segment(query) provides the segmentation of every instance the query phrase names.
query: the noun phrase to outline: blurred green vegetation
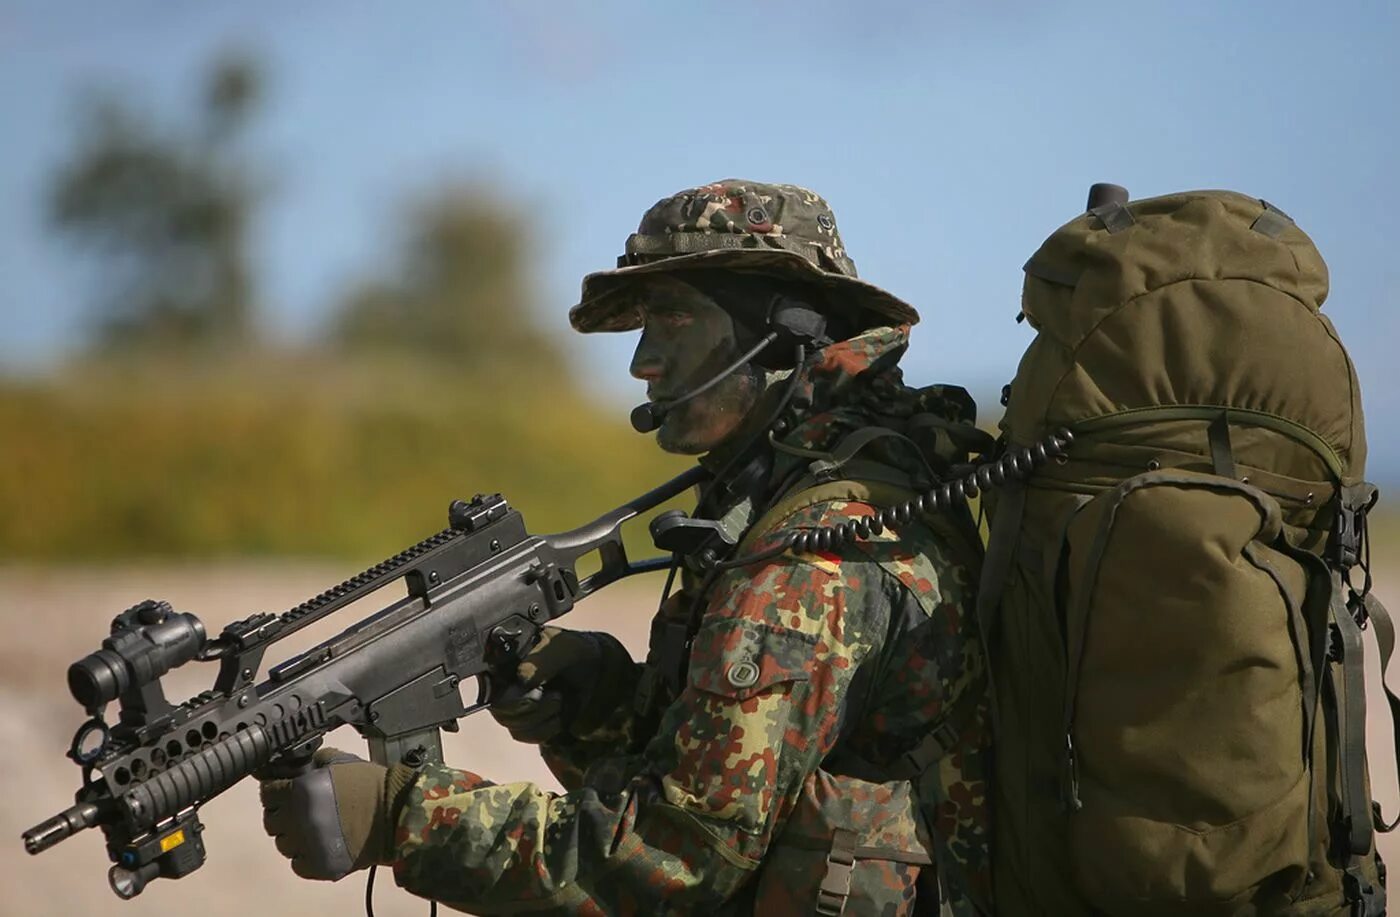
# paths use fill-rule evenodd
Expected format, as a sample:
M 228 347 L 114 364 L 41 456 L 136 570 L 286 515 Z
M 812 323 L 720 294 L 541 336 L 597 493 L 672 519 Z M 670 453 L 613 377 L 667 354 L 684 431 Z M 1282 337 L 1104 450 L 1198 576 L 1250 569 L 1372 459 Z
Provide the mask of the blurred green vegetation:
M 537 328 L 528 305 L 533 301 L 529 270 L 537 253 L 521 215 L 479 183 L 435 187 L 407 205 L 398 221 L 403 230 L 388 277 L 363 279 L 347 293 L 329 328 L 329 339 L 349 354 L 392 352 L 455 362 L 470 359 L 483 374 L 530 366 L 537 379 L 555 380 L 564 357 L 558 344 Z
M 408 203 L 385 219 L 385 273 L 348 279 L 317 339 L 294 348 L 274 344 L 258 325 L 264 309 L 250 252 L 263 193 L 262 168 L 242 148 L 266 84 L 254 59 L 234 53 L 212 61 L 191 114 L 157 119 L 137 100 L 102 88 L 80 109 L 73 149 L 54 166 L 49 189 L 47 225 L 93 274 L 87 337 L 71 361 L 36 377 L 0 379 L 0 557 L 49 562 L 285 555 L 376 560 L 444 527 L 451 499 L 498 491 L 524 513 L 529 531 L 542 534 L 584 524 L 689 466 L 632 432 L 622 412 L 591 403 L 572 376 L 564 350 L 536 324 L 530 272 L 537 259 L 520 215 L 479 183 L 428 185 L 404 194 Z M 628 542 L 634 556 L 654 553 L 641 526 Z
M 140 105 L 105 88 L 86 94 L 79 118 L 74 151 L 56 168 L 49 185 L 49 225 L 95 265 L 99 292 L 91 309 L 91 346 L 100 351 L 171 348 L 225 350 L 245 344 L 254 336 L 255 282 L 249 256 L 249 230 L 260 198 L 241 141 L 260 99 L 262 79 L 254 60 L 242 55 L 225 55 L 211 65 L 194 115 L 164 126 L 141 115 Z
M 0 557 L 58 562 L 131 558 L 294 555 L 375 560 L 445 526 L 447 504 L 455 498 L 499 491 L 524 514 L 530 532 L 543 533 L 578 526 L 687 467 L 688 460 L 666 456 L 628 427 L 620 412 L 606 412 L 565 389 L 541 388 L 509 377 L 483 378 L 445 364 L 384 357 L 349 365 L 332 355 L 266 354 L 209 365 L 163 361 L 91 364 L 50 380 L 0 382 L 0 430 L 6 431 L 6 474 L 0 477 Z M 644 526 L 628 542 L 634 557 L 650 554 Z

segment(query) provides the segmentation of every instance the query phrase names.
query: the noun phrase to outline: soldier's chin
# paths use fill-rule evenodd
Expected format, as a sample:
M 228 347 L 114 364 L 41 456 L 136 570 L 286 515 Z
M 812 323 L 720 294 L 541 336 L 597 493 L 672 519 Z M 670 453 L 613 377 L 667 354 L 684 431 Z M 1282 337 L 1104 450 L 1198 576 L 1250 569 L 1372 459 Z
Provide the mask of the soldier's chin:
M 698 402 L 684 403 L 666 415 L 656 434 L 656 444 L 665 452 L 681 455 L 701 455 L 714 447 L 712 423 L 704 422 L 709 419 L 705 410 L 699 409 L 704 407 L 702 398 Z
M 699 455 L 709 451 L 710 447 L 688 424 L 668 417 L 657 431 L 656 442 L 659 448 L 668 453 L 682 455 Z

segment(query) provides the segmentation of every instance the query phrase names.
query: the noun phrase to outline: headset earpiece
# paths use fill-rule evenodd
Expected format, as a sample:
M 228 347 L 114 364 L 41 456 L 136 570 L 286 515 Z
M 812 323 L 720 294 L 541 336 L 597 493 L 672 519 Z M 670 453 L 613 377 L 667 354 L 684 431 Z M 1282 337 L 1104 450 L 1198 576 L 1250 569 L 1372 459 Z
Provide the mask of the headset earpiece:
M 767 316 L 768 332 L 777 334 L 772 344 L 759 353 L 753 362 L 767 370 L 789 369 L 793 367 L 793 355 L 800 344 L 810 351 L 819 349 L 831 343 L 826 334 L 827 320 L 825 316 L 802 300 L 778 293 L 771 301 Z

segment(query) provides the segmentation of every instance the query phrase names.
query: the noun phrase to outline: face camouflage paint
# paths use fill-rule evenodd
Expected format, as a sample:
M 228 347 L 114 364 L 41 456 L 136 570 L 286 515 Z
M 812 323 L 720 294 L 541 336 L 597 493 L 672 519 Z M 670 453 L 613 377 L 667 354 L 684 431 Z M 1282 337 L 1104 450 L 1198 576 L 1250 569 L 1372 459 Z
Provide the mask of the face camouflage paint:
M 630 366 L 631 375 L 647 383 L 647 397 L 654 402 L 675 400 L 706 383 L 742 354 L 734 321 L 726 311 L 694 287 L 670 277 L 658 276 L 639 280 L 629 295 L 638 311 L 643 330 Z M 763 389 L 763 373 L 754 366 L 746 366 L 717 383 L 712 389 L 670 411 L 657 433 L 658 446 L 669 452 L 688 455 L 708 452 L 725 440 L 738 426 Z

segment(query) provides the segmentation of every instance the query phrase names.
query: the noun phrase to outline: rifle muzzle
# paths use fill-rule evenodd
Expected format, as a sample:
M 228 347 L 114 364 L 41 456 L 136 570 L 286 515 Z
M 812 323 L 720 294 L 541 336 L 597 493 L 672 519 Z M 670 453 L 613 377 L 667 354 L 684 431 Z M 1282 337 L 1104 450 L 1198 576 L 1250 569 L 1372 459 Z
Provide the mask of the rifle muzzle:
M 22 836 L 26 851 L 32 855 L 45 851 L 74 834 L 98 824 L 101 817 L 101 810 L 96 803 L 88 802 L 78 804 L 24 832 Z

